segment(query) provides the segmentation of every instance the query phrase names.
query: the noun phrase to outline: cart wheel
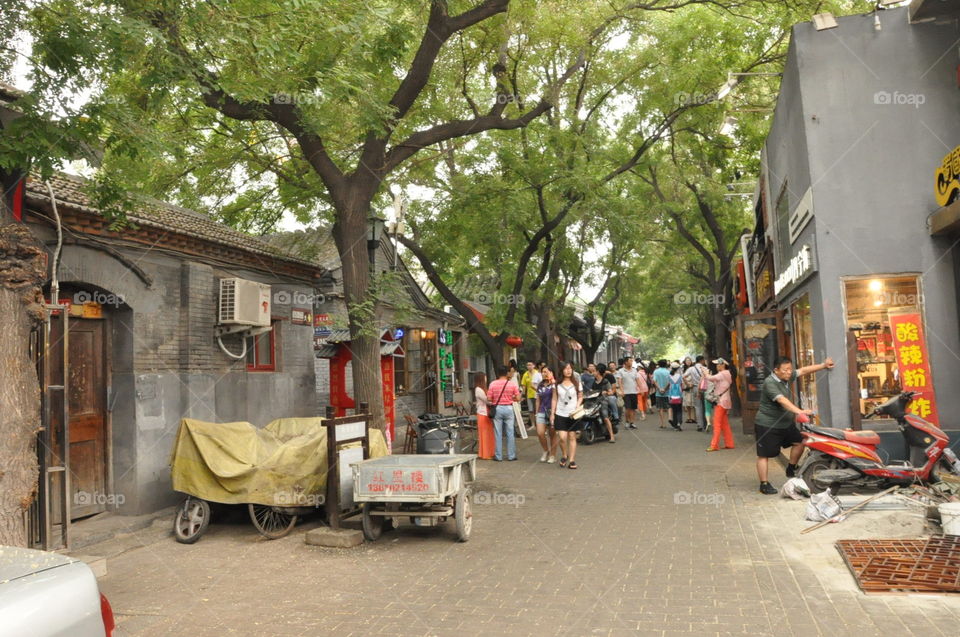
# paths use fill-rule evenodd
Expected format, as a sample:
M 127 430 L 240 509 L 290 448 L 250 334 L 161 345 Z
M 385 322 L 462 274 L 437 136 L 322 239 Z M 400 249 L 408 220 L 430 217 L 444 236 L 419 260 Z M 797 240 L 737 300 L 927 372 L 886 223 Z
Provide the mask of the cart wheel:
M 362 516 L 362 528 L 365 539 L 372 542 L 378 540 L 381 536 L 384 529 L 384 517 L 380 516 L 375 516 L 370 514 L 374 509 L 373 504 L 368 502 L 363 505 Z
M 292 530 L 299 516 L 279 512 L 272 506 L 253 504 L 248 504 L 248 510 L 252 523 L 260 534 L 269 539 L 277 539 L 285 536 Z
M 472 493 L 470 488 L 464 487 L 458 494 L 456 500 L 454 514 L 458 539 L 462 542 L 468 541 L 470 536 L 472 525 L 472 506 L 471 508 Z
M 180 543 L 189 544 L 195 543 L 207 529 L 210 519 L 210 508 L 208 503 L 202 499 L 188 497 L 182 506 L 178 508 L 175 518 L 173 528 L 176 541 Z

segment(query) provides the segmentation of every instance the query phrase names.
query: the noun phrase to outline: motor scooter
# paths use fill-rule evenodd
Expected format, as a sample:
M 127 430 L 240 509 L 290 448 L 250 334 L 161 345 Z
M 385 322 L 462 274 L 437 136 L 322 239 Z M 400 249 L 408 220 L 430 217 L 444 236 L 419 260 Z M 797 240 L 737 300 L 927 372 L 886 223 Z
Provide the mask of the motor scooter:
M 904 391 L 876 408 L 873 415 L 886 415 L 896 421 L 916 465 L 908 461 L 888 462 L 880 456 L 880 436 L 873 430 L 858 431 L 815 426 L 806 422 L 800 425 L 804 445 L 809 451 L 797 472 L 812 492 L 822 492 L 834 481 L 841 485 L 882 489 L 896 485 L 906 485 L 918 482 L 936 482 L 938 469 L 960 475 L 960 461 L 949 445 L 949 438 L 939 427 L 912 413 L 907 413 L 907 407 L 920 392 Z
M 598 391 L 586 395 L 583 403 L 584 415 L 581 419 L 581 425 L 580 442 L 586 445 L 590 445 L 601 439 L 608 439 L 610 437 L 603 419 L 603 402 L 606 398 Z M 612 422 L 615 434 L 617 430 L 617 425 Z

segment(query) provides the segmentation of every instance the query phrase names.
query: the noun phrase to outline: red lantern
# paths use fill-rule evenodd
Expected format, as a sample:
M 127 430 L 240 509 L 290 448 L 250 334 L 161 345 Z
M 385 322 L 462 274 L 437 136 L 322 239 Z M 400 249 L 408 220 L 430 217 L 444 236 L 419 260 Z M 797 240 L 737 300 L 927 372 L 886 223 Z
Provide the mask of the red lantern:
M 523 343 L 523 339 L 521 337 L 512 335 L 506 338 L 505 341 L 506 344 L 511 347 L 514 348 L 520 347 Z

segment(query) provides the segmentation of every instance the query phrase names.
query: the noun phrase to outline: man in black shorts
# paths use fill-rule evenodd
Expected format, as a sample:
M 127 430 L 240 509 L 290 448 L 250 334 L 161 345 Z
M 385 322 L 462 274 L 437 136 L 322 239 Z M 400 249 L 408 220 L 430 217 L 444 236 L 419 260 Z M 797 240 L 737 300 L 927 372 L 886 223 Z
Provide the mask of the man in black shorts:
M 757 455 L 757 470 L 760 483 L 760 492 L 764 494 L 776 494 L 777 490 L 768 481 L 768 459 L 778 456 L 781 448 L 790 448 L 789 462 L 786 472 L 787 477 L 794 477 L 798 463 L 803 451 L 801 434 L 794 421 L 805 423 L 810 421 L 809 416 L 815 412 L 800 409 L 789 398 L 792 393 L 790 387 L 797 377 L 834 367 L 834 361 L 829 357 L 822 363 L 807 366 L 794 370 L 792 360 L 786 357 L 781 357 L 776 361 L 773 373 L 765 379 L 762 385 L 760 402 L 755 421 L 755 428 Z

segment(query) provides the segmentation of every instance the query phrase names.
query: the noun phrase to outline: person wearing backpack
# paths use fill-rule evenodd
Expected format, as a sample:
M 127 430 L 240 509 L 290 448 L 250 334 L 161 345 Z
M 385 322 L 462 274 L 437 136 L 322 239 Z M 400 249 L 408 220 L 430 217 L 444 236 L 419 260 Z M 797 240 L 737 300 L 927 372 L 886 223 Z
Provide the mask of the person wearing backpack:
M 734 441 L 728 418 L 728 412 L 732 407 L 732 400 L 730 396 L 730 392 L 732 385 L 732 377 L 728 367 L 728 362 L 721 357 L 712 361 L 718 370 L 716 374 L 706 376 L 706 380 L 713 383 L 713 388 L 707 392 L 705 399 L 713 405 L 713 422 L 714 430 L 711 445 L 705 450 L 709 452 L 716 451 L 722 447 L 718 446 L 722 435 L 725 449 L 735 449 Z

